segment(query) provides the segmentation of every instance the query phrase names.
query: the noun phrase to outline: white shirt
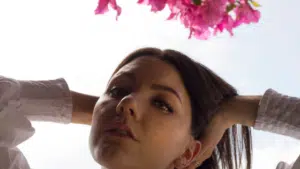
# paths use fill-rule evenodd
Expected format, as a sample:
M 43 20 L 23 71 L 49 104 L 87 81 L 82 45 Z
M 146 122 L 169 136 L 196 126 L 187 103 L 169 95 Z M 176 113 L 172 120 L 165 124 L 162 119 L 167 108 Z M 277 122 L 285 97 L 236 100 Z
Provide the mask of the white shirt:
M 22 153 L 17 147 L 21 143 L 32 137 L 35 131 L 30 122 L 34 120 L 39 121 L 49 121 L 67 124 L 71 122 L 72 112 L 72 102 L 71 93 L 65 80 L 61 79 L 44 81 L 19 81 L 1 76 L 0 77 L 0 169 L 31 169 L 26 159 Z M 268 90 L 263 96 L 254 128 L 281 134 L 283 128 L 287 135 L 294 136 L 295 138 L 299 138 L 300 129 L 294 127 L 289 129 L 288 120 L 285 121 L 284 126 L 279 126 L 279 124 L 275 122 L 270 123 L 269 118 L 274 117 L 274 108 L 279 109 L 274 103 L 283 98 L 282 110 L 289 108 L 289 105 L 300 106 L 297 100 L 279 94 L 272 90 Z M 293 166 L 283 162 L 279 163 L 276 169 L 300 169 L 300 156 Z M 295 111 L 289 111 L 293 117 L 294 116 L 300 117 Z M 287 132 L 288 129 L 291 132 Z M 297 125 L 292 126 L 298 126 L 298 122 Z
M 48 81 L 31 82 L 27 81 L 18 81 L 0 76 L 0 169 L 30 169 L 28 162 L 21 152 L 16 146 L 33 136 L 35 130 L 32 126 L 30 120 L 45 121 L 50 121 L 60 123 L 70 123 L 72 115 L 72 100 L 70 91 L 67 84 L 64 79 L 60 79 Z

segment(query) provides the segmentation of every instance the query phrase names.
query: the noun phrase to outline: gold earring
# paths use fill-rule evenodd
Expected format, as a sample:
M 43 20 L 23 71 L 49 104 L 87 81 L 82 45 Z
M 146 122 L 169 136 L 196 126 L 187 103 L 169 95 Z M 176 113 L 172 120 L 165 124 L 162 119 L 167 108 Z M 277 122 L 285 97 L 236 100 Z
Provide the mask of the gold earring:
M 196 168 L 200 166 L 201 166 L 202 162 L 201 161 L 196 163 Z

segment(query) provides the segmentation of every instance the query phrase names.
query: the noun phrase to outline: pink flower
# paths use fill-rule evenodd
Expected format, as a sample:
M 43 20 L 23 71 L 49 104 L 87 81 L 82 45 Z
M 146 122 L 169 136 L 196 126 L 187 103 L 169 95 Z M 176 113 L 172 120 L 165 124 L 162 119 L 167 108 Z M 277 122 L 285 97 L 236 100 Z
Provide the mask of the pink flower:
M 216 25 L 216 27 L 214 29 L 214 35 L 215 35 L 219 32 L 223 32 L 224 28 L 225 29 L 229 32 L 232 37 L 233 35 L 234 21 L 232 17 L 229 15 L 225 15 L 220 23 Z
M 226 9 L 227 0 L 207 0 L 205 1 L 204 1 L 200 8 L 197 10 L 201 11 L 200 14 L 207 25 L 212 26 L 216 25 L 217 24 L 221 21 L 224 14 L 224 12 Z
M 151 11 L 154 12 L 160 11 L 164 9 L 166 5 L 167 1 L 168 0 L 138 0 L 138 4 L 143 4 L 150 5 L 151 7 Z
M 117 15 L 116 20 L 121 13 L 121 8 L 117 5 L 116 0 L 99 0 L 98 3 L 98 5 L 95 11 L 95 14 L 103 14 L 107 12 L 108 12 L 108 5 L 110 5 L 113 9 L 117 11 Z
M 208 39 L 212 34 L 215 35 L 220 32 L 227 30 L 233 36 L 233 29 L 243 24 L 255 23 L 259 21 L 260 16 L 260 12 L 252 8 L 249 4 L 248 0 L 197 0 L 197 2 L 194 0 L 138 0 L 137 4 L 143 4 L 151 6 L 151 11 L 154 12 L 162 11 L 167 5 L 170 10 L 170 14 L 167 20 L 180 19 L 183 25 L 190 30 L 189 38 L 194 37 L 198 39 Z M 108 11 L 108 5 L 110 5 L 113 9 L 117 11 L 117 18 L 121 13 L 121 8 L 117 5 L 116 0 L 99 0 L 98 6 L 94 13 L 99 14 L 103 14 Z M 234 20 L 231 13 L 236 16 Z M 232 11 L 229 13 L 227 12 Z
M 175 19 L 179 16 L 181 21 L 184 25 L 185 27 L 190 29 L 190 34 L 189 38 L 194 37 L 198 39 L 208 39 L 208 38 L 211 34 L 211 29 L 217 24 L 222 21 L 224 13 L 226 9 L 226 4 L 227 0 L 209 0 L 203 1 L 203 3 L 202 4 L 198 6 L 193 4 L 191 0 L 173 0 L 171 4 L 170 2 L 168 5 L 171 11 L 171 13 L 168 19 Z
M 193 37 L 192 36 L 198 39 L 203 40 L 207 40 L 211 35 L 211 33 L 209 29 L 205 28 L 198 27 L 200 28 L 196 29 L 192 29 L 191 27 L 190 32 L 189 38 Z
M 234 24 L 234 27 L 237 27 L 244 23 L 247 24 L 252 23 L 250 22 L 257 23 L 259 20 L 260 16 L 260 12 L 258 10 L 254 10 L 249 4 L 247 1 L 243 0 L 242 2 L 241 0 L 241 5 L 235 9 L 236 15 L 236 20 Z

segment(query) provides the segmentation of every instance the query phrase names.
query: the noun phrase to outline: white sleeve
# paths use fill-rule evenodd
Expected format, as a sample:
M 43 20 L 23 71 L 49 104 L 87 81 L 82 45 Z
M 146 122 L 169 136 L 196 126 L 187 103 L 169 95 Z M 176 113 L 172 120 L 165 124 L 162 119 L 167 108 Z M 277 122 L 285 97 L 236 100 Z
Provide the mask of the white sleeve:
M 288 164 L 284 162 L 277 163 L 279 164 L 277 166 L 276 169 L 300 169 L 300 154 L 298 158 L 294 163 L 290 164 Z
M 289 96 L 281 94 L 272 89 L 268 89 L 263 96 L 259 104 L 259 107 L 257 113 L 257 117 L 255 122 L 254 129 L 260 130 L 267 131 L 283 135 L 292 137 L 300 140 L 300 98 L 294 97 Z
M 34 134 L 35 130 L 32 126 L 30 120 L 53 121 L 51 122 L 68 123 L 71 121 L 72 109 L 72 101 L 71 94 L 66 82 L 62 79 L 43 81 L 19 81 L 1 76 L 0 77 L 0 169 L 30 169 L 26 159 L 16 146 L 30 138 Z
M 300 154 L 298 158 L 293 165 L 292 169 L 300 169 Z
M 288 164 L 288 163 L 281 161 L 283 162 L 279 162 L 276 168 L 277 169 L 292 169 L 293 164 L 292 166 L 292 164 Z

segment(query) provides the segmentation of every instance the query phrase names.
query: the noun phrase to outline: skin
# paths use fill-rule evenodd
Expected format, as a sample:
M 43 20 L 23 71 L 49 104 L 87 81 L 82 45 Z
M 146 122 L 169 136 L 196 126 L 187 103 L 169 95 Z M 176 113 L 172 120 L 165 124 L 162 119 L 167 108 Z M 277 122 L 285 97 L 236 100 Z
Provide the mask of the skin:
M 105 92 L 96 103 L 93 115 L 91 132 L 90 137 L 90 148 L 94 159 L 103 166 L 109 169 L 163 169 L 184 168 L 190 165 L 201 150 L 201 143 L 193 139 L 191 135 L 191 110 L 189 97 L 181 79 L 175 68 L 159 59 L 147 57 L 143 57 L 134 60 L 120 69 L 111 79 Z M 137 141 L 130 139 L 117 137 L 103 134 L 103 130 L 104 126 L 115 121 L 117 118 L 121 118 L 129 127 L 136 137 Z M 171 88 L 167 90 L 160 86 L 165 86 Z M 172 88 L 176 92 L 171 92 Z
M 175 149 L 179 151 L 175 152 L 170 152 L 172 158 L 178 152 L 183 152 L 185 158 L 177 158 L 174 162 L 167 167 L 171 168 L 176 165 L 177 167 L 193 169 L 200 165 L 204 161 L 210 157 L 214 149 L 222 137 L 226 129 L 230 128 L 233 124 L 240 124 L 251 127 L 254 125 L 260 100 L 262 96 L 238 96 L 228 101 L 222 103 L 220 111 L 211 121 L 205 131 L 205 136 L 199 140 L 200 142 L 195 142 L 191 137 L 188 142 L 187 139 L 183 139 L 182 143 L 177 145 Z M 100 126 L 101 116 L 104 116 L 108 112 L 116 113 L 116 108 L 122 100 L 114 100 L 105 94 L 99 100 L 99 97 L 82 94 L 72 91 L 73 108 L 72 123 L 90 125 L 92 124 L 92 119 L 94 107 L 95 107 L 94 119 L 91 136 L 92 143 L 91 148 L 95 160 L 101 163 L 107 163 L 108 167 L 110 162 L 117 161 L 121 155 L 115 155 L 109 158 L 108 162 L 102 161 L 100 160 L 102 155 L 94 152 L 101 149 L 101 144 L 94 140 L 98 140 L 96 131 Z M 149 130 L 155 132 L 154 136 L 162 135 L 163 136 L 153 138 L 161 138 L 156 142 L 160 141 L 165 144 L 168 143 L 169 148 L 175 145 L 169 145 L 169 143 L 175 143 L 176 140 L 169 138 L 179 138 L 170 135 L 170 132 L 166 136 L 163 132 L 170 130 L 167 128 L 161 132 L 161 124 L 165 124 L 166 120 L 160 123 L 157 119 L 154 122 L 158 123 L 159 128 L 152 127 L 152 123 L 142 121 L 136 121 L 131 118 L 130 123 L 135 126 L 131 130 L 138 130 L 134 128 L 139 128 L 139 137 L 147 138 L 141 135 Z M 159 63 L 151 66 L 149 62 L 148 67 L 142 70 L 137 68 L 140 63 L 133 62 L 126 67 L 127 71 L 134 70 L 138 70 L 139 73 L 144 72 L 142 80 L 145 75 L 151 74 L 151 76 L 155 75 L 161 78 L 162 72 L 166 75 L 168 71 L 164 70 L 169 68 L 170 72 L 177 73 L 171 66 L 158 60 L 154 61 L 152 59 L 151 63 Z M 175 120 L 177 119 L 180 124 L 185 124 L 185 131 L 180 131 L 171 134 L 189 138 L 187 125 L 190 120 L 190 114 L 186 113 L 186 116 L 178 114 L 176 117 L 162 116 L 160 118 L 166 118 L 170 121 Z M 170 85 L 175 84 L 174 88 L 179 92 L 185 93 L 184 87 L 182 85 L 182 80 L 177 78 L 175 78 L 179 83 L 169 83 Z M 144 96 L 150 95 L 155 91 L 147 90 L 147 85 L 142 85 L 140 81 L 140 88 L 135 93 L 146 93 Z M 151 150 L 166 150 L 166 148 L 162 146 L 155 146 L 150 144 L 150 139 L 147 145 L 152 153 L 150 156 L 156 154 Z M 161 91 L 164 96 L 167 95 L 167 99 L 171 99 L 172 105 L 178 103 L 172 94 Z M 191 145 L 198 145 L 198 152 L 193 157 L 189 154 L 196 149 Z M 156 165 L 165 164 L 165 162 L 158 160 Z M 143 114 L 141 119 L 149 118 L 149 116 Z M 106 111 L 100 111 L 102 106 L 108 110 Z M 160 66 L 164 71 L 155 72 L 155 70 L 160 70 Z M 164 127 L 170 127 L 172 123 L 170 122 L 169 125 L 164 125 Z M 155 110 L 156 116 L 159 120 L 157 110 Z M 137 145 L 135 151 L 139 152 L 139 148 Z M 176 124 L 176 127 L 169 131 L 173 131 L 174 131 L 177 126 L 181 126 Z M 158 81 L 161 79 L 157 78 L 152 80 Z M 136 100 L 135 97 L 127 100 Z M 178 111 L 181 112 L 190 112 L 190 110 L 186 111 Z M 182 89 L 176 89 L 179 85 Z M 185 117 L 181 121 L 179 117 Z M 148 158 L 146 157 L 140 156 L 139 158 Z M 164 79 L 160 80 L 164 83 L 165 83 Z M 137 105 L 142 105 L 139 101 Z M 178 112 L 177 108 L 173 108 Z M 201 150 L 199 144 L 201 142 Z M 168 159 L 166 161 L 173 161 L 169 159 Z M 180 96 L 183 97 L 187 98 L 187 96 Z M 172 76 L 168 76 L 169 79 Z M 137 97 L 137 94 L 133 95 Z M 107 108 L 109 104 L 110 108 Z M 148 110 L 142 110 L 143 112 Z M 182 145 L 188 145 L 186 147 Z M 137 152 L 136 156 L 139 156 Z M 124 159 L 125 162 L 128 159 Z M 121 154 L 127 152 L 122 152 Z
M 246 126 L 253 127 L 255 123 L 256 118 L 260 100 L 261 100 L 261 96 L 238 96 L 233 98 L 228 101 L 222 103 L 221 108 L 212 120 L 207 127 L 205 131 L 205 136 L 200 140 L 202 144 L 202 149 L 200 155 L 197 156 L 195 160 L 187 169 L 194 169 L 202 164 L 206 159 L 210 158 L 212 154 L 214 149 L 220 141 L 226 130 L 236 124 L 240 124 Z
M 211 156 L 213 151 L 215 147 L 222 137 L 226 129 L 230 127 L 235 124 L 240 124 L 251 127 L 254 126 L 255 121 L 257 114 L 257 110 L 262 96 L 238 96 L 228 101 L 223 103 L 221 106 L 220 112 L 215 116 L 209 124 L 205 132 L 205 136 L 201 140 L 201 150 L 198 155 L 191 164 L 186 167 L 188 169 L 194 169 Z M 73 102 L 73 112 L 72 123 L 81 124 L 91 125 L 92 113 L 94 106 L 98 99 L 98 97 L 72 92 Z
M 72 116 L 72 123 L 78 124 L 91 125 L 93 110 L 96 103 L 99 98 L 99 97 L 88 95 L 72 91 L 71 92 L 73 109 Z

